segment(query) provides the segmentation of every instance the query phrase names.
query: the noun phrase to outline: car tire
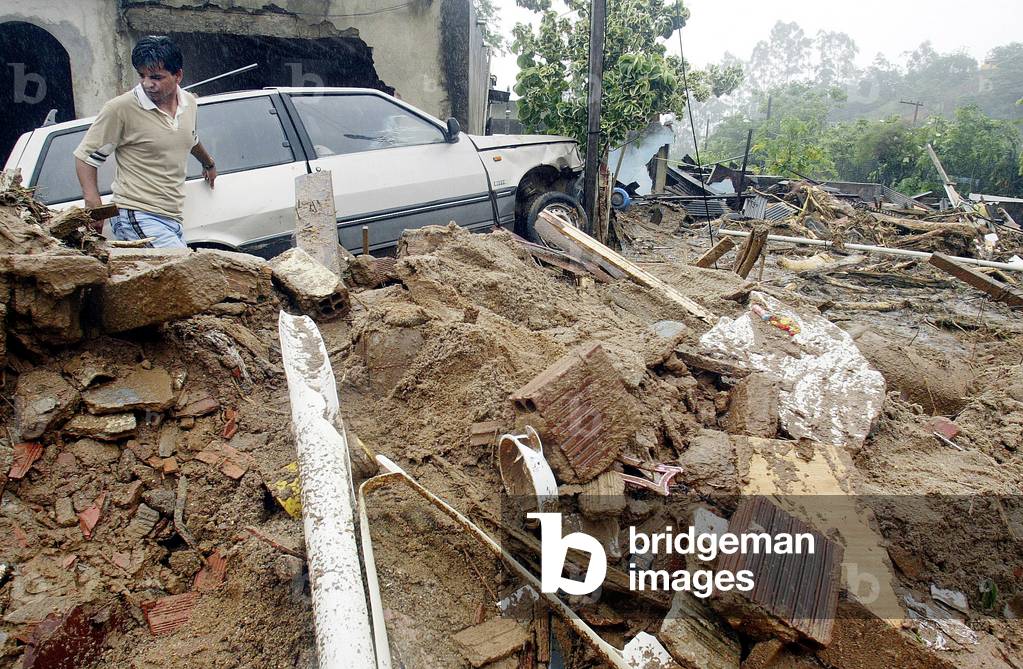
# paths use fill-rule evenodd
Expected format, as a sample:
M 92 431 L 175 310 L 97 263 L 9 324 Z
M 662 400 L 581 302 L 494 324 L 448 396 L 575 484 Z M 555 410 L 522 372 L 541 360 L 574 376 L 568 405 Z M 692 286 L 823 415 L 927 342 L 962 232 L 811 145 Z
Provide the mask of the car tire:
M 544 242 L 535 231 L 535 224 L 541 212 L 547 210 L 569 219 L 575 227 L 582 229 L 586 227 L 587 217 L 582 205 L 573 197 L 565 193 L 557 191 L 549 191 L 538 195 L 530 202 L 526 211 L 525 222 L 525 237 L 531 242 L 544 245 Z

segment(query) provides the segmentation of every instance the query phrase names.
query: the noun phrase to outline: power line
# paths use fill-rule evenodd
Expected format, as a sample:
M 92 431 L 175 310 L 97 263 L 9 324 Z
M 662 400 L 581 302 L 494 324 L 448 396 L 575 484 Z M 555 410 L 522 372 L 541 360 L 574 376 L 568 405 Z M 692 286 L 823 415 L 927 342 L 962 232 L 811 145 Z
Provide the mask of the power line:
M 681 27 L 682 23 L 680 14 L 678 10 L 680 3 L 676 5 L 676 16 L 679 24 L 678 35 L 684 85 L 686 93 L 686 102 L 691 128 L 698 174 L 700 180 L 707 223 L 711 246 L 715 244 L 713 230 L 710 221 L 710 215 L 706 184 L 704 180 L 703 169 L 699 167 L 702 163 L 700 158 L 697 138 L 693 116 L 691 94 L 688 82 L 686 62 L 682 45 Z

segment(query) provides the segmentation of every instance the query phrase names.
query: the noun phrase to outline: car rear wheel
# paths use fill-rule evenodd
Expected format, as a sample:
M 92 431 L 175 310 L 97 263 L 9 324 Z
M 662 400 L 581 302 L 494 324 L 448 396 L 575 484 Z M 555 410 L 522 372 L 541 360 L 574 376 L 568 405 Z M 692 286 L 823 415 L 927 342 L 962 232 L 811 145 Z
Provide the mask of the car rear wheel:
M 529 241 L 540 244 L 545 243 L 536 232 L 535 224 L 541 212 L 547 211 L 569 221 L 573 226 L 581 229 L 586 227 L 587 219 L 586 214 L 581 205 L 575 198 L 565 193 L 556 191 L 549 191 L 536 196 L 530 203 L 526 211 L 525 224 L 525 236 Z

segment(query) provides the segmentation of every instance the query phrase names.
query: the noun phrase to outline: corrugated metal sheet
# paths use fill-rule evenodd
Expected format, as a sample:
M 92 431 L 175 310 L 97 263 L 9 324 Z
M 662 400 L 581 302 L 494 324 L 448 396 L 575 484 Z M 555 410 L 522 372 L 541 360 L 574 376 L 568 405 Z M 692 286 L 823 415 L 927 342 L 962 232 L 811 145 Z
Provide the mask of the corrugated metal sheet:
M 749 218 L 761 220 L 776 221 L 784 220 L 796 214 L 798 210 L 791 205 L 762 195 L 758 195 L 753 198 L 747 200 L 742 213 Z
M 683 205 L 686 211 L 692 217 L 700 219 L 713 219 L 721 217 L 729 210 L 721 200 L 696 200 L 687 202 Z

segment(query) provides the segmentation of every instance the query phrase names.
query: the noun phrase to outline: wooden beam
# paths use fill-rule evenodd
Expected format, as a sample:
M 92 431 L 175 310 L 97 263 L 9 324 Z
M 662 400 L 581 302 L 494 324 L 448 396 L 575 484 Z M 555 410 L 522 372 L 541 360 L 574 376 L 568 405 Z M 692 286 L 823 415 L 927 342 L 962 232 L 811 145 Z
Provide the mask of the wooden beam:
M 745 279 L 755 265 L 760 256 L 764 253 L 768 239 L 769 229 L 766 227 L 758 227 L 753 230 L 744 243 L 738 254 L 738 258 L 736 262 L 734 270 L 736 274 Z
M 614 251 L 573 226 L 567 221 L 547 211 L 542 211 L 539 216 L 560 232 L 583 248 L 599 258 L 601 266 L 606 270 L 610 268 L 623 272 L 635 282 L 659 293 L 667 299 L 680 305 L 688 312 L 709 323 L 715 320 L 714 315 L 670 285 L 634 264 Z
M 734 241 L 729 237 L 723 237 L 719 242 L 701 256 L 694 264 L 697 267 L 706 268 L 710 267 L 735 246 Z
M 1023 292 L 1009 286 L 978 271 L 960 264 L 956 262 L 949 257 L 939 253 L 933 253 L 929 260 L 930 264 L 966 283 L 990 295 L 992 299 L 1008 304 L 1014 307 L 1023 307 Z

